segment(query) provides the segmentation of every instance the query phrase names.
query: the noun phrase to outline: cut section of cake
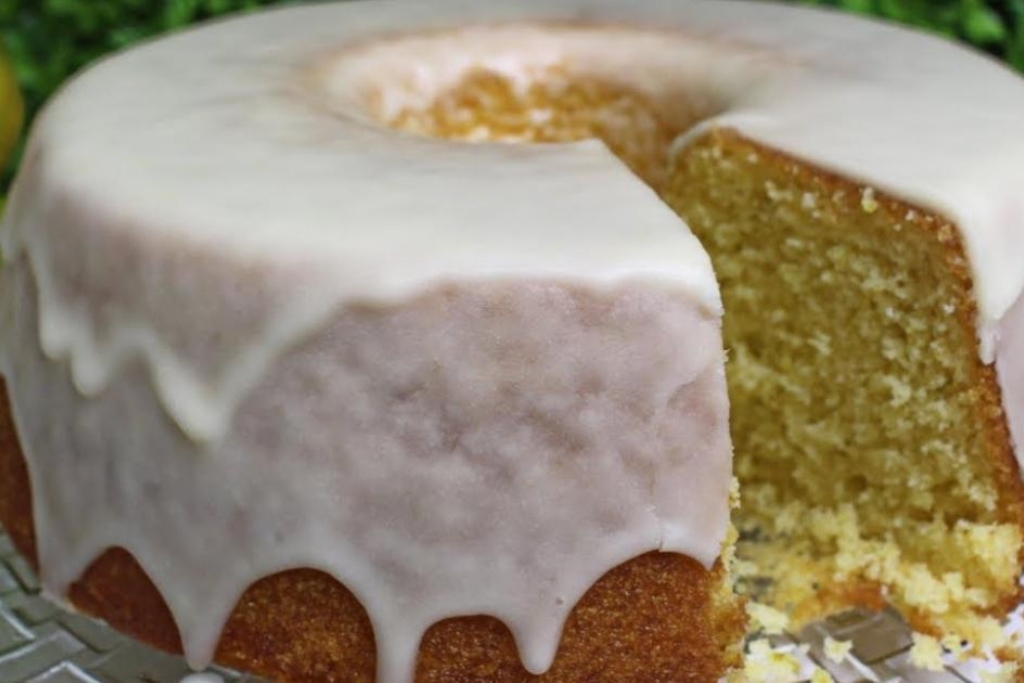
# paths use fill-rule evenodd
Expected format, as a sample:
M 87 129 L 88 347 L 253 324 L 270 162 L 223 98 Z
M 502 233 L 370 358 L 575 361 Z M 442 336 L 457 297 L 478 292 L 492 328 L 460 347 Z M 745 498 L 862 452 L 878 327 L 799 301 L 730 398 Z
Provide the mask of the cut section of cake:
M 1024 137 L 1024 83 L 1008 70 L 942 40 L 851 17 L 769 4 L 718 0 L 356 2 L 281 9 L 187 31 L 103 61 L 70 83 L 37 120 L 3 222 L 1 362 L 11 409 L 0 435 L 0 520 L 53 594 L 145 641 L 184 654 L 198 668 L 214 660 L 287 681 L 713 681 L 739 664 L 745 595 L 770 604 L 800 623 L 841 607 L 894 605 L 920 630 L 999 649 L 999 620 L 1018 601 L 1024 542 L 1024 492 L 1013 437 L 1024 435 Z
M 1018 601 L 1024 492 L 1001 402 L 996 371 L 977 354 L 977 309 L 961 236 L 949 219 L 866 187 L 834 176 L 725 132 L 691 146 L 679 157 L 668 198 L 712 253 L 726 305 L 725 323 L 736 474 L 743 484 L 743 509 L 737 519 L 745 538 L 741 553 L 755 564 L 751 584 L 770 579 L 764 598 L 803 621 L 853 603 L 878 607 L 887 599 L 920 630 L 1000 643 L 998 623 Z

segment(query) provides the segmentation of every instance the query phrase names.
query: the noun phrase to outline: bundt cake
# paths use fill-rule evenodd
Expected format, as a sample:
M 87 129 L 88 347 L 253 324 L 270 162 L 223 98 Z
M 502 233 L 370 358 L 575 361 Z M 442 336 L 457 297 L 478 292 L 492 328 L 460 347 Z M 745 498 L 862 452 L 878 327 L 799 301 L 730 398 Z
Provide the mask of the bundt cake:
M 213 660 L 286 681 L 714 681 L 738 664 L 748 595 L 806 621 L 841 606 L 893 604 L 921 631 L 999 648 L 999 620 L 1017 601 L 1024 554 L 1024 490 L 1013 440 L 1024 438 L 1024 82 L 1005 68 L 944 40 L 830 12 L 733 0 L 366 1 L 283 8 L 192 29 L 101 61 L 67 85 L 36 120 L 1 226 L 0 357 L 8 402 L 0 410 L 0 520 L 53 595 L 201 668 Z

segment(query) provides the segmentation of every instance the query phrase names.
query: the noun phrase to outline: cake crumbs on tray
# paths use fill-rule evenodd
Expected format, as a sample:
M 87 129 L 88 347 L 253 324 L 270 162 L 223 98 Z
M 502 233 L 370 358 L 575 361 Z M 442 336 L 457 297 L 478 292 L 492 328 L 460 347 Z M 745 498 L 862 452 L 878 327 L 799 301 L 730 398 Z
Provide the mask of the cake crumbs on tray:
M 1004 663 L 997 669 L 993 671 L 982 670 L 980 673 L 980 683 L 1013 683 L 1016 679 L 1018 667 L 1015 663 Z
M 814 670 L 809 683 L 834 683 L 832 676 L 822 669 L 819 668 Z
M 868 187 L 862 191 L 861 198 L 861 207 L 866 214 L 871 214 L 878 210 L 879 204 L 875 196 L 875 189 Z
M 769 635 L 778 635 L 784 632 L 789 624 L 789 617 L 784 613 L 776 609 L 758 602 L 750 601 L 746 607 L 747 613 L 754 627 L 763 630 L 763 632 Z
M 851 652 L 853 647 L 853 641 L 848 641 L 835 639 L 830 636 L 826 636 L 823 645 L 823 650 L 826 657 L 834 663 L 839 664 L 845 661 Z
M 723 683 L 808 683 L 834 683 L 832 676 L 825 670 L 810 663 L 808 657 L 809 645 L 774 647 L 767 638 L 758 638 L 749 642 L 746 649 L 743 668 L 730 674 L 724 679 Z
M 743 670 L 733 672 L 727 679 L 727 683 L 796 683 L 799 679 L 799 675 L 801 667 L 800 662 L 793 652 L 785 652 L 774 650 L 767 639 L 752 640 L 748 645 L 744 660 Z
M 942 659 L 943 649 L 939 641 L 934 637 L 916 632 L 912 633 L 913 643 L 910 653 L 910 662 L 919 668 L 931 671 L 942 671 L 945 667 Z

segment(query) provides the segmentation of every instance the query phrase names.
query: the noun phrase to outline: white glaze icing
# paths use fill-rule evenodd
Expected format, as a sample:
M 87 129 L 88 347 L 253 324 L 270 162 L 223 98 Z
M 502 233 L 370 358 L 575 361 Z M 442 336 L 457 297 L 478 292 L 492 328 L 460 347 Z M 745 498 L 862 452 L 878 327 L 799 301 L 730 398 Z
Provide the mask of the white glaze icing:
M 210 673 L 198 673 L 196 674 L 191 674 L 181 679 L 180 683 L 225 683 L 222 677 L 216 674 Z
M 708 258 L 684 225 L 597 142 L 540 146 L 462 145 L 384 131 L 369 121 L 365 98 L 378 94 L 385 109 L 424 101 L 474 64 L 523 80 L 552 63 L 636 87 L 684 118 L 704 118 L 679 145 L 717 124 L 948 215 L 963 231 L 978 294 L 980 353 L 1010 383 L 999 323 L 1024 286 L 1021 173 L 1024 86 L 1008 71 L 942 41 L 851 18 L 799 9 L 721 1 L 519 0 L 509 3 L 438 0 L 428 3 L 371 2 L 289 8 L 186 32 L 101 63 L 67 86 L 36 125 L 0 234 L 4 251 L 4 368 L 30 470 L 44 584 L 59 593 L 108 544 L 128 547 L 167 598 L 193 665 L 206 664 L 233 601 L 253 579 L 294 566 L 320 567 L 343 581 L 366 606 L 377 635 L 380 681 L 408 681 L 421 632 L 440 617 L 487 612 L 509 623 L 530 671 L 550 665 L 564 616 L 587 587 L 614 565 L 650 549 L 684 552 L 709 565 L 716 557 L 726 528 L 729 449 L 718 323 L 720 300 Z M 381 42 L 373 37 L 503 22 L 517 23 Z M 1023 424 L 1024 401 L 1006 400 L 1009 422 Z
M 430 624 L 452 615 L 495 614 L 510 626 L 528 668 L 541 672 L 551 664 L 565 615 L 606 570 L 654 548 L 687 553 L 709 565 L 725 532 L 730 465 L 726 399 L 718 319 L 670 288 L 625 285 L 610 292 L 575 290 L 560 284 L 480 283 L 438 291 L 402 306 L 342 308 L 322 328 L 279 358 L 239 406 L 226 437 L 199 448 L 165 415 L 139 361 L 126 367 L 101 394 L 85 401 L 70 380 L 66 362 L 53 362 L 39 350 L 35 284 L 23 257 L 0 272 L 1 285 L 21 302 L 7 328 L 12 349 L 6 367 L 20 439 L 29 456 L 43 582 L 59 595 L 106 546 L 122 545 L 132 552 L 169 602 L 191 663 L 200 669 L 210 661 L 222 624 L 241 592 L 258 577 L 295 567 L 321 568 L 341 580 L 365 605 L 378 639 L 379 680 L 409 680 L 420 636 Z
M 1020 351 L 1024 348 L 1024 294 L 1022 294 L 1000 322 L 996 354 L 996 369 L 1002 393 L 1002 398 L 1007 421 L 1018 462 L 1024 467 L 1024 409 L 1024 352 Z

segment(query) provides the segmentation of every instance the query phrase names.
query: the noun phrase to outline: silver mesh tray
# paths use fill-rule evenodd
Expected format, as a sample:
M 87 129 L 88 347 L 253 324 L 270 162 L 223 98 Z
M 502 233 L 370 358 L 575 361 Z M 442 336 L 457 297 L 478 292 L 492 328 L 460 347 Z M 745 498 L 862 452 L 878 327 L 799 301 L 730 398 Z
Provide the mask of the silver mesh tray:
M 923 671 L 910 663 L 910 650 L 913 643 L 911 629 L 894 609 L 888 608 L 882 612 L 876 613 L 861 609 L 848 610 L 807 626 L 797 635 L 788 634 L 771 639 L 777 650 L 795 650 L 801 645 L 809 645 L 807 653 L 809 661 L 824 669 L 839 683 L 965 683 L 977 683 L 980 677 L 979 662 L 949 665 L 944 672 Z M 850 655 L 840 663 L 833 662 L 825 654 L 824 645 L 826 637 L 853 643 Z
M 192 673 L 181 657 L 166 654 L 122 636 L 98 621 L 65 611 L 40 595 L 38 581 L 26 561 L 17 554 L 6 535 L 0 531 L 0 683 L 178 683 Z M 260 679 L 216 667 L 210 669 L 206 680 L 245 683 L 258 683 Z

